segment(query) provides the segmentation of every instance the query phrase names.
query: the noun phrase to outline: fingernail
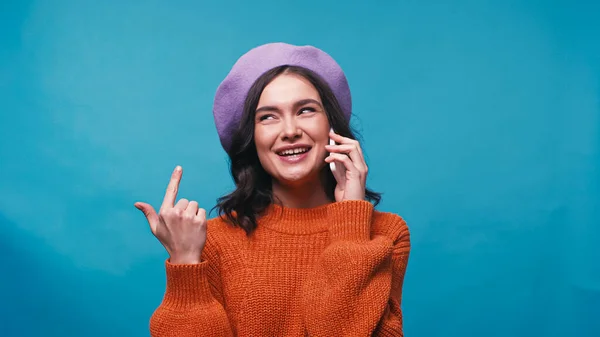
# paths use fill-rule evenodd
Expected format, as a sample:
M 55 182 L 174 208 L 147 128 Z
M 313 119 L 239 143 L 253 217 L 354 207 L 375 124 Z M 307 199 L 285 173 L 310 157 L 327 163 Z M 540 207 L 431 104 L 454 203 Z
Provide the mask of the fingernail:
M 177 165 L 175 169 L 177 170 L 175 171 L 181 171 L 182 169 L 182 167 L 178 165 L 178 167 Z

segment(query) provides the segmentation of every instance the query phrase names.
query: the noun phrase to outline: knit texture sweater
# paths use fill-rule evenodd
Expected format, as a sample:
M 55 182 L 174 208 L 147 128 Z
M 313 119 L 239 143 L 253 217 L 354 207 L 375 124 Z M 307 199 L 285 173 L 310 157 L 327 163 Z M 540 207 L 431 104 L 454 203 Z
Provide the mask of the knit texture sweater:
M 402 287 L 410 250 L 409 232 L 405 221 L 398 215 L 377 211 L 368 201 L 343 201 L 309 209 L 296 209 L 272 205 L 259 217 L 257 229 L 248 237 L 241 228 L 232 226 L 219 217 L 207 220 L 207 241 L 199 264 L 172 264 L 166 259 L 166 289 L 162 302 L 150 317 L 150 332 L 153 337 L 231 336 L 403 336 L 401 303 Z

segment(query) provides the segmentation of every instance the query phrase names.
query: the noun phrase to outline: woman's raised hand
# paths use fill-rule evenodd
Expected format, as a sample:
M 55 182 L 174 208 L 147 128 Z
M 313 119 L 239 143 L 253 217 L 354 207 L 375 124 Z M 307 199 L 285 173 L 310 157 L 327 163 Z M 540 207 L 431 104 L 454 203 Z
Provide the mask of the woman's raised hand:
M 189 201 L 186 199 L 181 199 L 175 204 L 182 174 L 182 168 L 178 165 L 173 172 L 162 204 L 158 215 L 151 205 L 143 202 L 136 202 L 135 207 L 142 211 L 147 219 L 152 232 L 165 248 L 170 256 L 170 262 L 174 264 L 198 264 L 201 260 L 201 254 L 206 241 L 206 211 L 200 207 L 196 201 Z
M 343 164 L 346 170 L 344 176 L 339 177 L 334 173 L 337 184 L 334 192 L 336 201 L 351 200 L 364 200 L 366 189 L 366 181 L 368 172 L 368 168 L 364 158 L 362 150 L 358 141 L 339 135 L 332 131 L 330 131 L 329 137 L 338 145 L 326 145 L 326 148 L 331 154 L 325 158 L 326 163 L 337 162 Z

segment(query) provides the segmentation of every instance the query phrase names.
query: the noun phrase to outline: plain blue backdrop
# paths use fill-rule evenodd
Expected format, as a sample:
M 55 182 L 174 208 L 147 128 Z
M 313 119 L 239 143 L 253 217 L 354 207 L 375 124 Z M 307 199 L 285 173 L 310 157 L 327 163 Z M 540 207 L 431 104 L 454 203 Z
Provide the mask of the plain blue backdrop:
M 411 227 L 413 249 L 405 281 L 403 306 L 406 336 L 600 336 L 600 4 L 596 1 L 256 1 L 3 1 L 0 11 L 0 336 L 148 336 L 148 319 L 163 297 L 165 252 L 133 203 L 140 200 L 159 205 L 172 168 L 179 164 L 185 169 L 180 196 L 198 200 L 204 208 L 213 208 L 216 198 L 232 189 L 225 153 L 220 146 L 211 113 L 214 90 L 238 57 L 256 45 L 276 41 L 314 45 L 329 52 L 345 68 L 354 96 L 353 125 L 360 131 L 370 170 L 369 185 L 385 194 L 380 209 L 401 214 Z

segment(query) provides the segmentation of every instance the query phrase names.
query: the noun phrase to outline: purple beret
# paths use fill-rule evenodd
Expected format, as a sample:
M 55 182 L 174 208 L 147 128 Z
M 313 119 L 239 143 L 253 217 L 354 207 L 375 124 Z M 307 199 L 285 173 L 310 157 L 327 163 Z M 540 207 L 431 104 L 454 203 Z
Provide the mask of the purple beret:
M 228 153 L 231 147 L 232 137 L 240 122 L 246 97 L 251 87 L 260 76 L 271 69 L 284 65 L 297 66 L 309 69 L 320 76 L 331 88 L 338 101 L 347 120 L 350 120 L 352 107 L 350 89 L 346 78 L 341 68 L 331 56 L 319 49 L 312 46 L 297 46 L 285 43 L 270 43 L 253 48 L 239 58 L 217 89 L 214 101 L 213 112 L 215 123 L 222 146 Z

